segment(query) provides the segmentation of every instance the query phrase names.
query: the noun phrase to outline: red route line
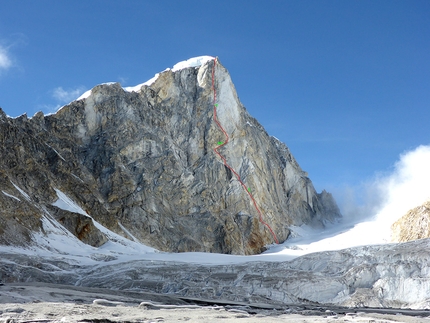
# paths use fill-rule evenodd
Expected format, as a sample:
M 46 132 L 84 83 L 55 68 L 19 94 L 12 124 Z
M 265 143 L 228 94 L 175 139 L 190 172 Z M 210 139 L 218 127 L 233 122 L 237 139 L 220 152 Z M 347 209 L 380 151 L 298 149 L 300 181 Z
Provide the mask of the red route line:
M 213 117 L 215 122 L 219 128 L 223 133 L 225 137 L 225 142 L 217 146 L 213 149 L 216 154 L 221 158 L 224 164 L 236 177 L 249 196 L 253 203 L 255 208 L 259 215 L 259 220 L 271 233 L 276 244 L 280 244 L 274 232 L 268 223 L 263 220 L 263 216 L 253 196 L 250 192 L 247 187 L 242 181 L 238 173 L 227 163 L 226 158 L 217 150 L 224 146 L 229 142 L 229 137 L 227 133 L 218 120 L 216 106 L 217 108 L 217 95 L 215 87 L 215 70 L 217 59 L 218 58 L 214 58 L 214 65 L 212 71 L 212 89 L 214 94 L 213 98 L 214 110 Z

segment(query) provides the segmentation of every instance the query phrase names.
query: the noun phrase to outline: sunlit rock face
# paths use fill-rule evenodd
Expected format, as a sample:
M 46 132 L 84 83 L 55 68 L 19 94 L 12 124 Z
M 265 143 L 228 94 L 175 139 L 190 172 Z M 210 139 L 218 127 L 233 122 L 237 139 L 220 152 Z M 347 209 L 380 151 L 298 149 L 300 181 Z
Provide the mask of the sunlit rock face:
M 404 242 L 416 240 L 430 237 L 430 200 L 421 205 L 412 209 L 406 214 L 394 223 L 391 228 L 392 232 L 391 238 L 393 242 Z
M 41 112 L 29 119 L 25 115 L 12 119 L 0 113 L 0 242 L 4 244 L 28 244 L 32 239 L 32 232 L 44 232 L 44 220 L 65 228 L 86 243 L 99 247 L 108 239 L 91 224 L 91 217 L 110 230 L 158 249 L 172 252 L 199 251 L 240 254 L 258 254 L 274 240 L 268 229 L 259 221 L 259 216 L 247 193 L 237 179 L 213 151 L 218 142 L 225 139 L 213 119 L 213 90 L 217 91 L 218 119 L 230 136 L 230 142 L 219 150 L 250 190 L 263 214 L 264 221 L 270 225 L 280 242 L 288 238 L 290 225 L 312 224 L 319 227 L 341 215 L 331 195 L 324 191 L 318 195 L 306 173 L 300 167 L 285 144 L 270 136 L 240 103 L 228 71 L 219 63 L 209 60 L 200 66 L 161 72 L 153 83 L 126 92 L 118 83 L 99 85 L 81 99 L 66 105 L 55 114 L 44 116 Z M 57 203 L 61 191 L 82 211 L 64 208 Z

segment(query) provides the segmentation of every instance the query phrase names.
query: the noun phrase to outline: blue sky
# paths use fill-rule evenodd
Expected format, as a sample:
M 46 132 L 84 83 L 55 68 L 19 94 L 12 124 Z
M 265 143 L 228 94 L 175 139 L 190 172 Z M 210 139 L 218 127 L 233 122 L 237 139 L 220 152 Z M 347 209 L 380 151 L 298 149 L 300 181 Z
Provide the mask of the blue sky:
M 99 1 L 15 0 L 0 4 L 0 105 L 9 116 L 17 116 L 25 112 L 30 116 L 38 111 L 51 112 L 99 83 L 117 81 L 128 87 L 149 80 L 154 74 L 188 58 L 203 55 L 218 56 L 223 65 L 229 70 L 241 100 L 251 114 L 261 122 L 268 132 L 286 143 L 304 170 L 308 172 L 318 191 L 324 189 L 338 191 L 346 187 L 355 187 L 379 173 L 390 172 L 401 153 L 429 143 L 430 122 L 430 1 L 397 0 L 361 1 L 216 0 Z

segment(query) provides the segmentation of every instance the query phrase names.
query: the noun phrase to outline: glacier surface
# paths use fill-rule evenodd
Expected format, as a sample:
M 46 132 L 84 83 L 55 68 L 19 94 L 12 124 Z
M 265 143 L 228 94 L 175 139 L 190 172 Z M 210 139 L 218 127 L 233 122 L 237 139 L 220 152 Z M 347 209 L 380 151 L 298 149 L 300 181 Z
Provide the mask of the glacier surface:
M 359 307 L 365 306 L 426 309 L 430 308 L 430 268 L 428 264 L 430 257 L 430 240 L 426 239 L 400 244 L 384 244 L 329 251 L 311 252 L 327 246 L 326 240 L 331 239 L 332 247 L 336 245 L 336 237 L 342 237 L 342 241 L 347 240 L 348 232 L 354 231 L 343 227 L 344 233 L 339 235 L 333 227 L 325 232 L 318 235 L 310 228 L 297 228 L 296 237 L 284 245 L 273 246 L 264 254 L 253 256 L 241 256 L 201 253 L 163 253 L 115 234 L 93 220 L 95 224 L 111 240 L 98 248 L 84 244 L 56 222 L 50 221 L 48 212 L 43 220 L 45 234 L 35 234 L 36 245 L 25 248 L 0 245 L 0 279 L 4 282 L 41 282 L 132 291 L 143 291 L 209 300 L 271 304 L 275 305 L 305 303 L 314 303 Z M 54 203 L 58 207 L 85 213 L 65 194 L 57 189 L 58 200 Z M 342 247 L 342 242 L 337 242 L 338 249 Z

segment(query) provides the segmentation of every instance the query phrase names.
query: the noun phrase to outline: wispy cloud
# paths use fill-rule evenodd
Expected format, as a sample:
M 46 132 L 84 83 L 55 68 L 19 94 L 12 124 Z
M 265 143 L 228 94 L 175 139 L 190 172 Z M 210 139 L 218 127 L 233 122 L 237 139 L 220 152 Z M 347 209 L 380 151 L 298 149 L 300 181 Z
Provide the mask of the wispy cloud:
M 38 109 L 39 109 L 45 113 L 56 113 L 60 108 L 69 103 L 75 100 L 81 96 L 86 90 L 84 86 L 78 86 L 74 88 L 70 88 L 66 89 L 60 86 L 53 89 L 47 93 L 54 99 L 53 103 L 46 104 L 42 104 L 38 105 Z
M 5 71 L 9 69 L 13 65 L 11 56 L 10 55 L 7 48 L 0 45 L 0 71 Z
M 87 90 L 82 86 L 78 86 L 78 87 L 71 89 L 63 89 L 63 87 L 58 87 L 53 90 L 52 91 L 52 97 L 58 101 L 60 103 L 68 103 L 76 99 Z
M 21 33 L 16 33 L 5 39 L 4 38 L 0 39 L 0 75 L 12 68 L 17 68 L 23 72 L 23 68 L 20 65 L 15 56 L 12 54 L 11 49 L 13 48 L 25 46 L 27 43 L 27 39 L 25 35 Z
M 120 77 L 122 76 L 118 77 L 119 80 L 122 86 L 126 85 L 128 80 L 128 78 L 126 77 Z

